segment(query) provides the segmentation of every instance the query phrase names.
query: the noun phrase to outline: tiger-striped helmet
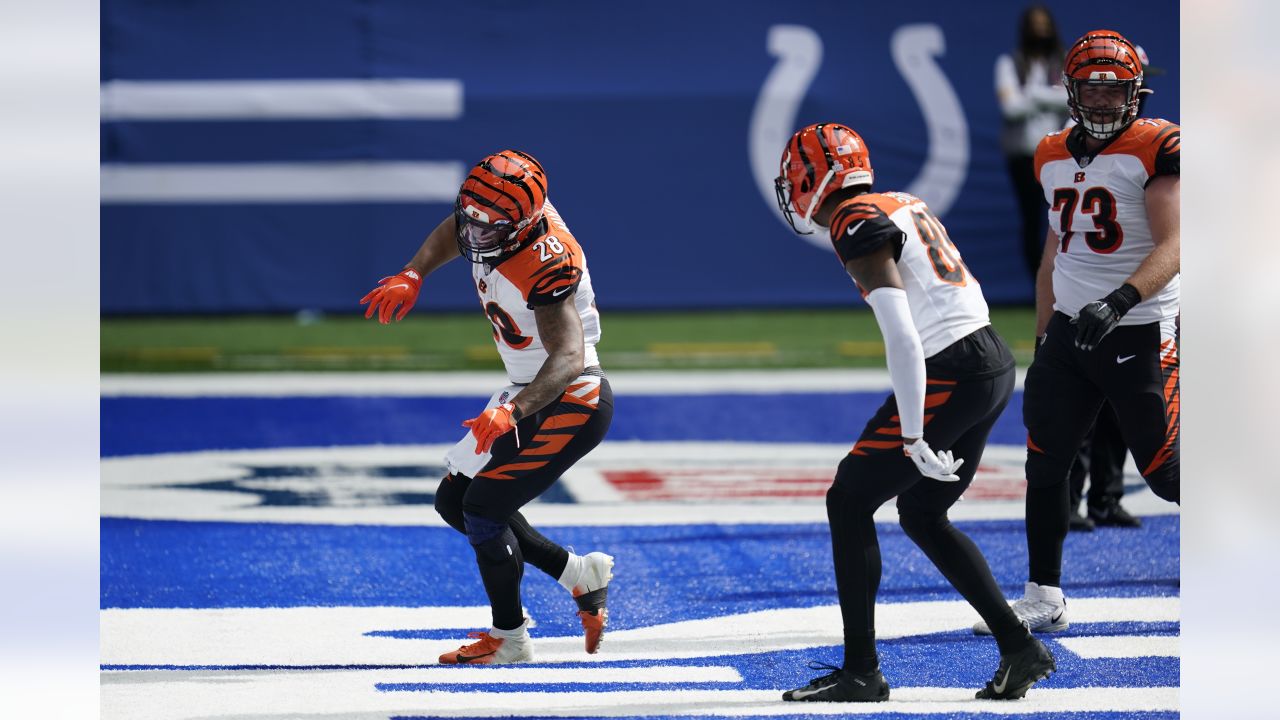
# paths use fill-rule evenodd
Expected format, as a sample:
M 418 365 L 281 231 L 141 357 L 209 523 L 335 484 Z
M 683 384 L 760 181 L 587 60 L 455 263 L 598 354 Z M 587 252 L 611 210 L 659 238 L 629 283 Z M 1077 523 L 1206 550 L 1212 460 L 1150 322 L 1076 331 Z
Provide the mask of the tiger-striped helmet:
M 541 164 L 530 155 L 516 150 L 504 150 L 484 158 L 472 168 L 461 187 L 455 203 L 455 217 L 457 229 L 457 243 L 461 254 L 474 263 L 487 262 L 519 249 L 542 218 L 547 194 L 547 179 Z
M 1105 140 L 1115 136 L 1138 117 L 1140 94 L 1143 83 L 1143 66 L 1138 49 L 1120 34 L 1109 30 L 1095 30 L 1084 35 L 1068 50 L 1063 69 L 1063 81 L 1068 93 L 1068 104 L 1073 118 L 1094 138 Z M 1109 88 L 1118 88 L 1115 101 L 1098 102 L 1095 98 Z M 1081 94 L 1087 86 L 1094 98 L 1085 99 Z
M 781 159 L 780 174 L 774 181 L 780 211 L 796 233 L 809 234 L 814 232 L 811 222 L 813 215 L 830 194 L 841 188 L 857 185 L 871 185 L 874 177 L 866 145 L 856 132 L 844 125 L 832 123 L 821 123 L 808 126 L 796 132 L 788 142 Z

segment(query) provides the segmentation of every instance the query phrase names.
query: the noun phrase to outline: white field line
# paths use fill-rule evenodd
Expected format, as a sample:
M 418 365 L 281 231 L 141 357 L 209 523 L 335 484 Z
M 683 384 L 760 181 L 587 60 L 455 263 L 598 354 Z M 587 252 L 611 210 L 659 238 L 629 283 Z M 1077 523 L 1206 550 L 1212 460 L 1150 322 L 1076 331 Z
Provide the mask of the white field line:
M 101 394 L 106 397 L 123 396 L 203 397 L 212 396 L 280 397 L 305 396 L 487 397 L 510 382 L 502 372 L 397 373 L 269 373 L 203 374 L 106 374 L 101 377 Z M 675 395 L 867 392 L 889 392 L 891 385 L 887 369 L 803 369 L 799 370 L 737 371 L 695 370 L 675 372 L 663 371 L 620 371 L 607 373 L 613 390 L 620 395 Z M 1025 370 L 1018 371 L 1018 387 L 1022 386 Z
M 578 684 L 613 683 L 742 683 L 743 678 L 736 668 L 725 666 L 680 666 L 572 668 L 523 668 L 519 666 L 435 668 L 399 671 L 396 677 L 379 681 L 384 683 L 442 685 L 475 684 L 528 684 L 555 683 Z
M 466 172 L 462 162 L 347 161 L 343 162 L 163 164 L 103 164 L 100 168 L 100 200 L 104 204 L 149 203 L 296 203 L 341 202 L 442 202 L 453 198 Z
M 296 608 L 167 609 L 142 608 L 101 610 L 100 614 L 100 662 L 104 665 L 151 666 L 280 666 L 419 665 L 432 663 L 439 654 L 458 648 L 467 631 L 488 627 L 489 616 L 487 607 L 409 608 L 300 607 Z M 606 663 L 611 661 L 692 659 L 841 645 L 843 641 L 838 604 L 814 607 L 765 610 L 610 631 L 599 654 L 586 655 L 580 635 L 544 636 L 535 627 L 532 633 L 537 663 Z M 979 616 L 962 600 L 879 603 L 876 608 L 878 636 L 884 639 L 956 631 L 967 632 Z M 1072 598 L 1072 620 L 1075 625 L 1103 622 L 1171 622 L 1180 619 L 1179 597 L 1148 597 L 1144 598 Z M 456 636 L 443 639 L 410 639 L 388 636 L 390 632 L 457 628 Z
M 1069 712 L 1135 712 L 1176 711 L 1179 706 L 1178 688 L 1033 688 L 1024 699 L 1013 703 L 973 700 L 973 688 L 894 687 L 891 700 L 883 703 L 808 703 L 802 709 L 780 700 L 780 689 L 580 692 L 378 692 L 374 686 L 390 674 L 367 671 L 309 673 L 219 673 L 202 676 L 190 673 L 103 673 L 101 685 L 101 717 L 107 720 L 173 720 L 201 718 L 232 718 L 339 717 L 355 720 L 401 716 L 501 716 L 524 715 L 579 717 L 612 717 L 666 715 L 738 716 L 749 715 L 872 715 L 892 713 L 931 715 L 970 714 L 987 716 Z
M 1058 643 L 1081 658 L 1095 659 L 1102 658 L 1175 657 L 1180 657 L 1180 638 L 1176 636 L 1088 636 L 1061 638 Z M 1074 609 L 1075 601 L 1071 603 Z
M 157 121 L 210 120 L 298 120 L 379 118 L 433 120 L 455 120 L 463 115 L 463 82 L 455 79 L 329 79 L 319 80 L 138 81 L 134 80 L 114 80 L 101 84 L 101 120 Z

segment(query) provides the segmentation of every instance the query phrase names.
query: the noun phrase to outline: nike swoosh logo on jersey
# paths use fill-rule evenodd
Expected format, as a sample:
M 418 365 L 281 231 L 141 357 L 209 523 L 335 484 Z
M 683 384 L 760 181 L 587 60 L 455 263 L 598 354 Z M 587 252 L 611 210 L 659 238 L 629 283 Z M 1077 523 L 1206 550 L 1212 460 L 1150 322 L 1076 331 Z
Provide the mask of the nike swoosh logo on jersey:
M 866 222 L 866 219 L 860 221 L 846 230 L 846 235 L 850 236 L 854 235 L 857 230 L 860 226 Z
M 834 682 L 829 685 L 811 690 L 796 689 L 792 693 L 792 698 L 799 700 L 834 687 L 838 684 Z
M 1132 355 L 1124 357 L 1117 356 L 1116 360 L 1117 364 L 1122 364 L 1127 361 L 1133 359 L 1137 355 Z
M 998 694 L 1002 694 L 1005 690 L 1007 686 L 1007 682 L 1011 673 L 1011 666 L 1006 669 L 1006 673 L 1003 679 L 999 683 L 993 684 L 993 690 Z
M 553 297 L 557 297 L 567 292 L 571 288 L 565 287 L 551 292 Z
M 458 663 L 465 663 L 469 662 L 493 655 L 497 652 L 492 650 L 491 652 L 475 656 L 467 656 L 459 654 L 457 658 Z

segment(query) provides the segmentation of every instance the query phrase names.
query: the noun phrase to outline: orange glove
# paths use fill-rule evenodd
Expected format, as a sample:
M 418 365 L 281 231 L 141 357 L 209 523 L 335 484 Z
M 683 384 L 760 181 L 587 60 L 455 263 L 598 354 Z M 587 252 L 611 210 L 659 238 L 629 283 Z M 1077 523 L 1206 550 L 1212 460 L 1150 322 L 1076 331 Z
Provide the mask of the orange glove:
M 414 305 L 418 296 L 422 280 L 418 271 L 407 268 L 396 275 L 383 278 L 378 286 L 361 299 L 360 305 L 369 304 L 364 317 L 369 318 L 377 311 L 381 324 L 388 324 L 397 306 L 401 306 L 395 320 L 402 320 Z
M 463 421 L 462 425 L 469 428 L 477 441 L 476 454 L 481 454 L 489 451 L 494 441 L 498 438 L 516 427 L 516 421 L 513 415 L 515 407 L 513 403 L 508 402 L 485 411 L 475 418 Z M 517 447 L 519 447 L 519 441 L 517 436 Z

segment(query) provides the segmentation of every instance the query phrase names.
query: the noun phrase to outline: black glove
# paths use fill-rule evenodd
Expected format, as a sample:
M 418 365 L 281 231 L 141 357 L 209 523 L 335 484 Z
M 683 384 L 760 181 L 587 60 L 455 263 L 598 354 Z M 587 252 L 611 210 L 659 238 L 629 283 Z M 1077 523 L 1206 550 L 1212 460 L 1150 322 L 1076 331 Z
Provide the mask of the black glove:
M 1076 317 L 1070 321 L 1078 327 L 1075 342 L 1076 347 L 1089 352 L 1098 346 L 1103 338 L 1116 327 L 1121 319 L 1130 309 L 1142 300 L 1138 292 L 1132 285 L 1126 283 L 1103 299 L 1091 302 L 1084 306 Z

